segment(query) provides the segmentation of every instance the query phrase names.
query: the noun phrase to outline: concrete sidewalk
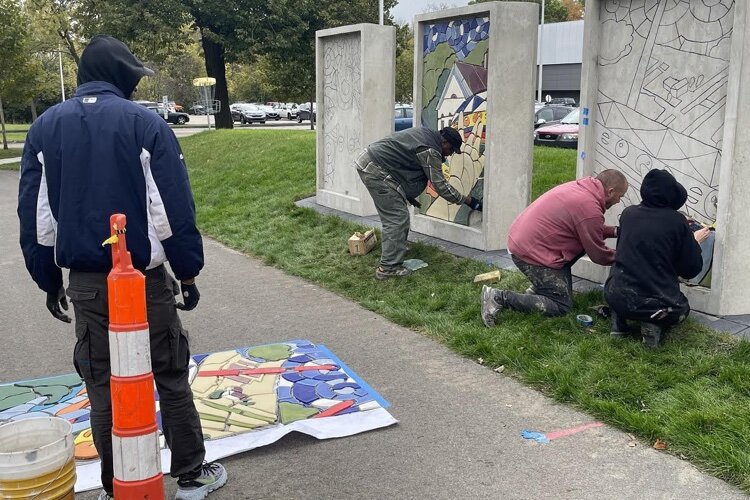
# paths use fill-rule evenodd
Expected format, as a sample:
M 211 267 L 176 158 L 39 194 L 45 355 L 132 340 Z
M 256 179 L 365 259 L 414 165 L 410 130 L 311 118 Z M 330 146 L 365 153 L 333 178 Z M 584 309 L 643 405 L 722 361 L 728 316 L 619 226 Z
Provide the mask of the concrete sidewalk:
M 519 432 L 524 428 L 546 432 L 593 421 L 592 417 L 557 404 L 507 377 L 456 355 L 438 343 L 418 333 L 400 327 L 332 293 L 206 239 L 206 268 L 197 281 L 203 298 L 195 311 L 182 314 L 196 353 L 302 338 L 326 345 L 393 404 L 390 411 L 401 422 L 396 426 L 347 438 L 320 442 L 304 436 L 289 436 L 276 444 L 224 460 L 231 480 L 209 499 L 260 498 L 565 498 L 576 499 L 625 498 L 668 498 L 717 499 L 746 498 L 742 492 L 699 471 L 688 463 L 639 443 L 629 448 L 627 435 L 609 427 L 596 428 L 543 445 L 521 439 Z M 0 281 L 7 289 L 0 307 L 4 353 L 0 381 L 4 382 L 72 372 L 73 327 L 54 320 L 45 309 L 44 296 L 28 278 L 17 243 L 18 229 L 15 211 L 18 174 L 0 171 Z M 174 493 L 174 480 L 166 480 L 169 496 Z M 92 492 L 78 498 L 96 498 Z

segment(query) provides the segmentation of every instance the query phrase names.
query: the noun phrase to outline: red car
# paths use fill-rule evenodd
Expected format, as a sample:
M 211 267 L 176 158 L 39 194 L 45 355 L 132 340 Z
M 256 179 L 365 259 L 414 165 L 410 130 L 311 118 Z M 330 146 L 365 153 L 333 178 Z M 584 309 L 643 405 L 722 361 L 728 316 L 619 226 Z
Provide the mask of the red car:
M 568 148 L 577 148 L 579 129 L 579 110 L 575 109 L 563 118 L 559 124 L 546 127 L 543 126 L 537 129 L 534 134 L 534 144 Z

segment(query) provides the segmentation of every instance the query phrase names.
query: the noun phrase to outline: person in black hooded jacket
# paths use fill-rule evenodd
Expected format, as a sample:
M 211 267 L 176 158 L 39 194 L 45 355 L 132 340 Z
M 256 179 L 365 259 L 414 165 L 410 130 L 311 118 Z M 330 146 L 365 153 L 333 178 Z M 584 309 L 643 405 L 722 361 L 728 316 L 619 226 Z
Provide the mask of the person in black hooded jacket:
M 188 311 L 197 307 L 200 296 L 195 280 L 204 264 L 202 240 L 195 222 L 195 208 L 183 154 L 173 132 L 158 114 L 129 100 L 141 79 L 154 74 L 120 40 L 107 36 L 94 36 L 81 54 L 78 70 L 78 86 L 73 97 L 47 110 L 29 129 L 24 149 L 19 187 L 20 240 L 28 271 L 47 296 L 47 308 L 56 319 L 70 323 L 61 267 L 70 269 L 67 293 L 74 305 L 76 341 L 73 364 L 85 383 L 91 409 L 90 422 L 95 447 L 101 459 L 102 500 L 111 498 L 122 483 L 115 482 L 115 456 L 131 448 L 111 433 L 113 424 L 107 276 L 112 266 L 110 251 L 101 244 L 110 234 L 109 215 L 120 212 L 127 216 L 127 237 L 134 267 L 145 274 L 150 363 L 159 395 L 159 413 L 165 442 L 171 451 L 170 474 L 177 479 L 176 500 L 201 499 L 227 481 L 226 469 L 217 462 L 207 463 L 201 423 L 189 382 L 189 340 L 176 309 Z M 130 476 L 132 480 L 162 480 L 146 466 Z M 179 282 L 183 303 L 176 303 L 177 285 L 165 267 L 167 261 Z
M 644 344 L 652 349 L 658 347 L 667 328 L 684 320 L 690 312 L 688 300 L 680 290 L 679 277 L 691 279 L 701 271 L 703 263 L 699 243 L 708 236 L 708 228 L 693 232 L 684 216 L 677 211 L 684 205 L 688 195 L 685 189 L 667 170 L 652 169 L 644 178 L 640 190 L 642 200 L 640 204 L 626 208 L 621 215 L 615 262 L 605 285 L 605 298 L 612 311 L 612 335 L 620 337 L 629 334 L 627 320 L 641 321 L 641 332 Z

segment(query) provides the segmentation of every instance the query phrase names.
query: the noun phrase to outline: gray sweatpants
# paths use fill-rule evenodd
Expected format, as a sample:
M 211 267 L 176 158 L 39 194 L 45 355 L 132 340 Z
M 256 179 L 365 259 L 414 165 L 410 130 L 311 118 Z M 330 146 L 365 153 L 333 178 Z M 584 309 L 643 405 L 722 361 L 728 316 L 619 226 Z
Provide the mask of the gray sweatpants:
M 387 173 L 371 160 L 368 153 L 364 151 L 357 159 L 355 163 L 359 175 L 373 200 L 382 224 L 382 250 L 380 265 L 383 269 L 392 269 L 402 266 L 407 250 L 407 240 L 410 227 L 410 222 L 406 196 L 401 194 L 397 182 L 389 177 Z
M 163 265 L 145 272 L 146 281 L 147 318 L 149 325 L 152 369 L 158 391 L 163 434 L 172 454 L 170 474 L 174 477 L 192 471 L 203 462 L 205 453 L 202 430 L 188 378 L 189 347 L 187 335 L 177 314 L 171 280 Z M 77 341 L 74 352 L 74 362 L 77 372 L 84 379 L 91 407 L 90 420 L 94 443 L 101 460 L 101 478 L 104 489 L 111 495 L 113 487 L 112 420 L 112 408 L 110 388 L 110 367 L 107 274 L 75 271 L 71 269 L 67 294 L 71 299 L 74 310 Z

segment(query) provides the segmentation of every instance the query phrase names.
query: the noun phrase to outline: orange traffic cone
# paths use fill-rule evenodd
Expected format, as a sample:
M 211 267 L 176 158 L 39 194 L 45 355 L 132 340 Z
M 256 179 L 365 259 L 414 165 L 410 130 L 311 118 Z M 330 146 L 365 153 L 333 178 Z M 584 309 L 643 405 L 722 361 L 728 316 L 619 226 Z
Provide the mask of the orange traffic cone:
M 113 416 L 112 438 L 114 470 L 114 495 L 117 500 L 134 500 L 138 499 L 163 500 L 164 494 L 160 457 L 159 434 L 156 419 L 154 392 L 154 381 L 151 365 L 149 331 L 147 319 L 144 275 L 132 266 L 131 255 L 127 250 L 125 237 L 126 217 L 122 214 L 115 214 L 110 217 L 111 237 L 102 244 L 111 244 L 113 266 L 108 278 L 109 320 L 109 337 L 111 368 L 111 392 Z

